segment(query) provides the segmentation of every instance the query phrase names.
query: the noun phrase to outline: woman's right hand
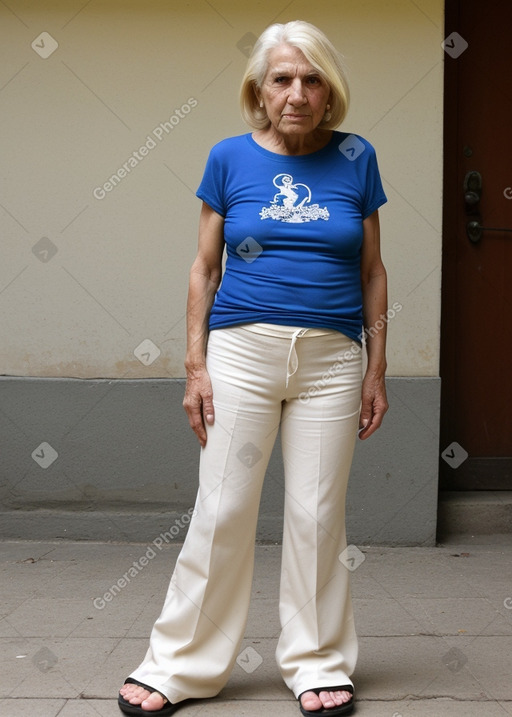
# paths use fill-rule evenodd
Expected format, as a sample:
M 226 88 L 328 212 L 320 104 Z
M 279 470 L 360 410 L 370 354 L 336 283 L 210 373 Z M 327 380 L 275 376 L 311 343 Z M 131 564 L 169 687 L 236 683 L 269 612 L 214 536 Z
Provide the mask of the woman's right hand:
M 210 377 L 205 367 L 188 371 L 185 394 L 183 404 L 188 417 L 189 423 L 196 435 L 202 447 L 206 445 L 207 436 L 206 429 L 206 423 L 212 426 L 214 419 L 213 392 Z

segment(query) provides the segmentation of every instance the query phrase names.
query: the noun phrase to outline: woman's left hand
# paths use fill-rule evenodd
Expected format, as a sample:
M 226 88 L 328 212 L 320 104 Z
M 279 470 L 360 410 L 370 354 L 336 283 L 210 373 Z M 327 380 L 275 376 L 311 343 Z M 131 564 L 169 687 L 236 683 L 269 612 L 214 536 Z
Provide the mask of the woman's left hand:
M 367 371 L 362 383 L 362 403 L 359 424 L 359 437 L 362 441 L 372 435 L 381 425 L 383 418 L 389 407 L 386 395 L 385 379 L 384 375 L 376 375 Z

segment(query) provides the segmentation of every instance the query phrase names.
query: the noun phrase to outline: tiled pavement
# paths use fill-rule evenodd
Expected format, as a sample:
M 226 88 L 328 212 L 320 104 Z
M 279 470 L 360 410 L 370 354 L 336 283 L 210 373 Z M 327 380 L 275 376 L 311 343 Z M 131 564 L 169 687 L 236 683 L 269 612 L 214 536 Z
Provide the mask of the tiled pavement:
M 359 548 L 358 559 L 351 566 L 353 592 L 361 655 L 354 678 L 357 692 L 357 715 L 381 717 L 464 717 L 512 715 L 512 541 L 510 536 L 495 536 L 483 544 L 470 537 L 435 548 Z M 144 655 L 151 626 L 159 612 L 179 546 L 165 546 L 108 602 L 102 598 L 125 572 L 146 553 L 148 545 L 134 544 L 0 542 L 0 630 L 1 648 L 0 716 L 14 717 L 121 717 L 116 702 L 118 686 Z M 282 682 L 273 657 L 279 628 L 277 609 L 280 546 L 256 546 L 256 567 L 250 615 L 241 657 L 227 686 L 216 699 L 191 703 L 177 713 L 186 717 L 277 715 L 281 717 L 299 716 L 298 704 Z

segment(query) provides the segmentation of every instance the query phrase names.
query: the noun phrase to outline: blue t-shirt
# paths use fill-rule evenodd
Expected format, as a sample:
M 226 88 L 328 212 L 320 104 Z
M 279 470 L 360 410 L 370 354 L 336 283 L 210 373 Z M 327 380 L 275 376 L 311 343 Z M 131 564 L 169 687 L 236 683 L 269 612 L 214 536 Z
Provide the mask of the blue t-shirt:
M 360 342 L 362 327 L 362 300 L 360 264 L 364 219 L 387 201 L 383 190 L 374 149 L 368 141 L 356 135 L 335 131 L 326 147 L 312 153 L 296 156 L 282 155 L 264 149 L 248 134 L 225 139 L 212 147 L 197 195 L 225 219 L 224 228 L 227 257 L 225 271 L 210 314 L 209 329 L 215 329 L 239 324 L 260 322 L 335 329 Z

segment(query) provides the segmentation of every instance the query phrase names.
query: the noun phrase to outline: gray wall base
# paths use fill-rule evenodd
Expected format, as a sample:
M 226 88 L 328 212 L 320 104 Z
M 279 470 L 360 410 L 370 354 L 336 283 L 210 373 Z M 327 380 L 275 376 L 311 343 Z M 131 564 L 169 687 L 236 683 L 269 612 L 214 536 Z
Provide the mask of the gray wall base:
M 0 539 L 44 540 L 61 539 L 152 543 L 156 539 L 182 543 L 197 490 L 199 448 L 182 408 L 184 385 L 183 379 L 135 380 L 95 380 L 0 377 L 0 425 L 2 465 L 0 483 Z M 438 427 L 440 380 L 436 378 L 388 378 L 387 384 L 390 409 L 381 430 L 367 441 L 358 441 L 347 499 L 347 527 L 349 543 L 364 545 L 435 545 L 437 515 Z M 278 439 L 269 464 L 263 490 L 257 536 L 259 541 L 280 542 L 284 496 L 282 464 Z
M 483 491 L 444 491 L 440 493 L 438 531 L 438 540 L 443 540 L 454 535 L 475 535 L 512 534 L 512 491 Z

